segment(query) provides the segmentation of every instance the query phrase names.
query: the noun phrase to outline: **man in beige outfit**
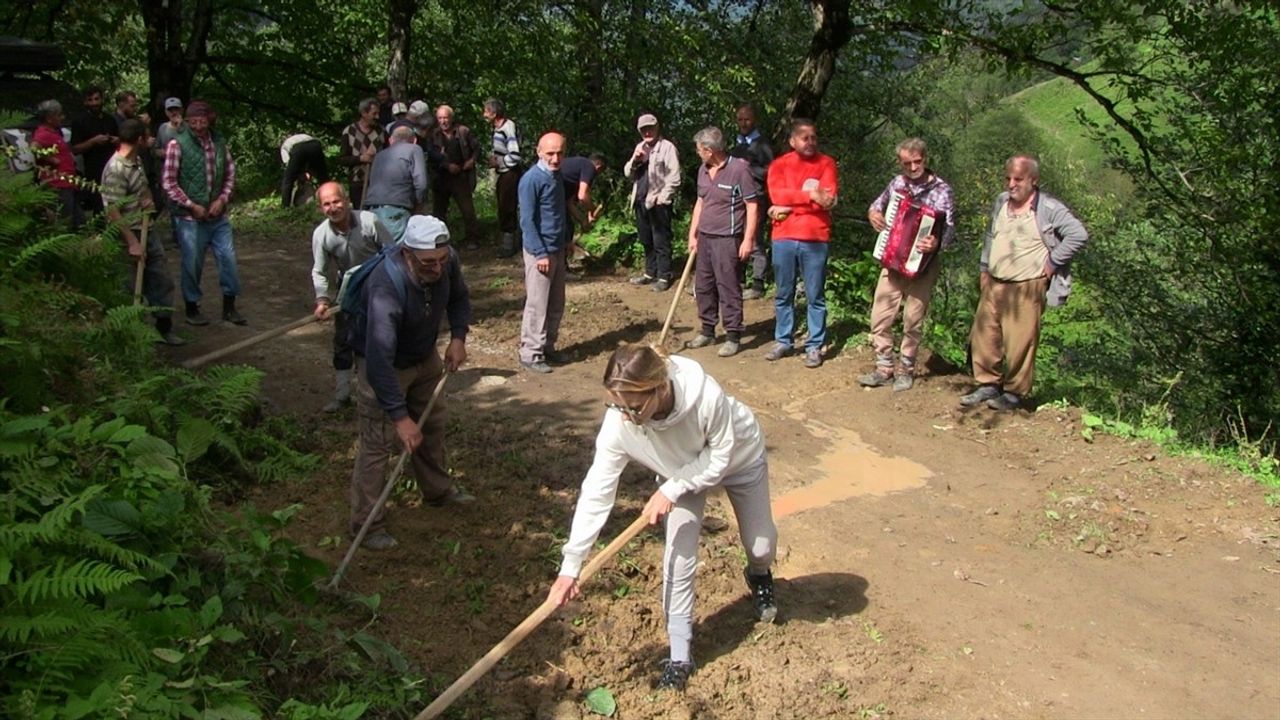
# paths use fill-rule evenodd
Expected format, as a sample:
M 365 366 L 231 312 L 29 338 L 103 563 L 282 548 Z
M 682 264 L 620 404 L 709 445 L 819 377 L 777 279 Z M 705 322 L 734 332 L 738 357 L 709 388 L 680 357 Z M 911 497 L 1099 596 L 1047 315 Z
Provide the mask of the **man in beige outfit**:
M 1065 204 L 1039 189 L 1039 162 L 1028 155 L 1014 155 L 1005 164 L 1007 190 L 993 204 L 990 225 L 980 259 L 981 295 L 971 334 L 973 375 L 979 387 L 959 400 L 965 406 L 986 405 L 1001 412 L 1019 408 L 1032 386 L 1041 318 L 1045 305 L 1056 306 L 1065 303 L 1071 286 L 1070 261 L 1088 240 L 1088 232 Z M 1004 359 L 1004 374 L 997 368 Z

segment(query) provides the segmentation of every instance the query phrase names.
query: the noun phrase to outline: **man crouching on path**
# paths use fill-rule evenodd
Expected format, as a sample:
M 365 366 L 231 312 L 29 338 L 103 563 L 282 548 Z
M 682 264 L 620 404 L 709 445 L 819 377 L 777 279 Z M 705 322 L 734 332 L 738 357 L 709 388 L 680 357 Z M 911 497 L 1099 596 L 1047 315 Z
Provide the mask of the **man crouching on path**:
M 386 462 L 393 449 L 393 433 L 412 456 L 410 465 L 428 505 L 472 503 L 476 499 L 455 487 L 446 469 L 444 440 L 445 410 L 442 393 L 420 431 L 416 424 L 446 368 L 453 372 L 466 361 L 465 342 L 471 319 L 471 304 L 457 254 L 452 249 L 447 225 L 432 216 L 410 217 L 398 253 L 393 253 L 368 276 L 360 290 L 364 312 L 356 318 L 352 345 L 357 355 L 359 449 L 352 475 L 350 531 L 353 537 L 372 513 L 375 518 L 362 545 L 372 549 L 388 549 L 398 544 L 384 526 L 385 507 L 374 507 L 384 487 Z M 438 331 L 447 313 L 451 338 L 442 360 L 436 348 Z

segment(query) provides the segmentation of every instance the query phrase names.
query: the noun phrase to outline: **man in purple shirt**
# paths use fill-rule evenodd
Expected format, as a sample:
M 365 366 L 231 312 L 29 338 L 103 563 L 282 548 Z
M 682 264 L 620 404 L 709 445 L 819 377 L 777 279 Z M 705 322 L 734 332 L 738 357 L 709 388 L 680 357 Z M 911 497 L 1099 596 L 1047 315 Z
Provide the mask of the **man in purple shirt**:
M 895 391 L 905 391 L 912 387 L 924 319 L 941 263 L 938 257 L 928 257 L 922 271 L 910 278 L 890 268 L 882 268 L 875 291 L 870 318 L 871 337 L 877 364 L 873 371 L 858 377 L 862 386 L 875 387 L 891 383 Z M 941 237 L 934 233 L 920 239 L 915 247 L 927 256 L 935 255 L 954 241 L 954 203 L 952 188 L 927 166 L 927 145 L 921 138 L 910 138 L 898 144 L 896 151 L 902 174 L 895 177 L 869 208 L 868 219 L 876 231 L 883 231 L 887 225 L 885 215 L 892 193 L 896 192 L 914 202 L 923 204 L 938 211 L 942 226 Z M 901 306 L 903 310 L 903 336 L 896 370 L 893 352 L 893 324 Z
M 743 297 L 739 279 L 739 265 L 752 255 L 758 220 L 757 186 L 748 161 L 728 156 L 723 134 L 717 127 L 707 127 L 696 134 L 694 138 L 697 153 L 702 161 L 698 174 L 697 199 L 691 217 L 688 239 L 689 252 L 696 253 L 696 296 L 702 329 L 699 335 L 687 344 L 692 349 L 713 344 L 717 320 L 723 321 L 727 339 L 717 352 L 720 357 L 731 357 L 739 351 L 743 322 Z

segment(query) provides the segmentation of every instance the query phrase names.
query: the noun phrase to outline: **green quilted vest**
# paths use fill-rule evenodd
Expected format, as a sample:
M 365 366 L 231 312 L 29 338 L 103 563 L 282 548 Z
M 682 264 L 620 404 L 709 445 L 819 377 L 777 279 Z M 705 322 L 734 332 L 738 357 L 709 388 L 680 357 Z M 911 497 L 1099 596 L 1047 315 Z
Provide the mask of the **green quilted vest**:
M 205 153 L 202 145 L 192 132 L 181 132 L 176 138 L 181 150 L 181 159 L 178 182 L 181 188 L 193 202 L 207 208 L 212 200 L 216 198 L 206 181 L 205 166 Z M 220 191 L 225 179 L 226 146 L 224 140 L 216 134 L 210 133 L 215 149 L 214 158 L 213 187 Z

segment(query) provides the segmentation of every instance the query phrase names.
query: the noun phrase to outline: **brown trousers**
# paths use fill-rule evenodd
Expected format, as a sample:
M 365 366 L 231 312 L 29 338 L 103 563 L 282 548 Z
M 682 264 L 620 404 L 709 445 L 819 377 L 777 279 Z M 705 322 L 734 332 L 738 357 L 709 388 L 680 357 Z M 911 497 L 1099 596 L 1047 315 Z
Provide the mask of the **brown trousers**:
M 1042 277 L 1020 282 L 1003 282 L 993 278 L 981 295 L 971 334 L 972 364 L 974 378 L 977 383 L 999 385 L 1006 391 L 1022 396 L 1029 394 L 1033 384 L 1035 359 L 1049 278 Z M 997 371 L 1002 358 L 1004 362 L 1004 375 Z
M 358 356 L 356 364 L 359 378 L 356 399 L 359 436 L 359 447 L 351 478 L 350 495 L 351 508 L 350 533 L 356 534 L 370 514 L 374 514 L 371 532 L 384 528 L 385 506 L 375 507 L 386 481 L 387 461 L 392 452 L 400 448 L 397 431 L 379 403 L 368 381 L 364 358 Z M 446 413 L 446 404 L 443 392 L 422 427 L 423 441 L 410 460 L 410 466 L 426 501 L 442 499 L 448 495 L 452 486 L 445 461 L 444 437 Z M 419 419 L 444 371 L 443 360 L 433 349 L 432 354 L 416 366 L 396 371 L 399 386 L 404 390 L 410 416 L 415 422 Z
M 870 332 L 872 344 L 877 357 L 877 365 L 883 368 L 893 368 L 893 326 L 900 307 L 902 311 L 903 336 L 900 351 L 903 366 L 913 366 L 916 358 L 922 335 L 923 323 L 941 266 L 940 258 L 935 257 L 929 261 L 924 271 L 913 278 L 909 278 L 894 270 L 883 268 L 876 286 L 870 316 Z

